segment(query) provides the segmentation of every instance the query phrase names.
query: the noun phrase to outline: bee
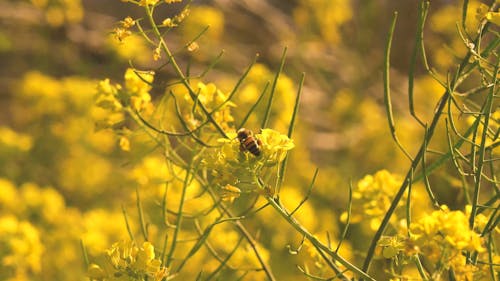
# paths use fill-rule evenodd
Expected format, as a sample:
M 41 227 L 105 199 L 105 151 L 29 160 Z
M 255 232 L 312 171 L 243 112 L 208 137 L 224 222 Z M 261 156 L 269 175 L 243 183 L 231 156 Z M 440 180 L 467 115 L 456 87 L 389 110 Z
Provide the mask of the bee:
M 261 155 L 261 151 L 260 147 L 262 143 L 259 139 L 255 138 L 253 132 L 250 130 L 244 128 L 240 128 L 237 133 L 237 137 L 240 143 L 240 150 L 243 151 L 247 151 L 257 157 Z

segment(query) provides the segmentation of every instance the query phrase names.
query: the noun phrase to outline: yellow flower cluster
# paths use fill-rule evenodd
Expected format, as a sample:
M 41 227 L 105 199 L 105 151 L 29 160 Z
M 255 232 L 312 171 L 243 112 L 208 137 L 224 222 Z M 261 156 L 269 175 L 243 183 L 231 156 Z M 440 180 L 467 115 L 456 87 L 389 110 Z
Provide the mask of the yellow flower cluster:
M 490 22 L 491 22 L 497 25 L 500 25 L 500 13 L 498 12 L 488 12 L 486 15 L 486 19 Z
M 102 265 L 102 267 L 96 264 L 90 264 L 88 271 L 88 275 L 91 280 L 110 280 L 108 281 L 117 280 L 143 280 L 150 278 L 155 281 L 160 281 L 169 276 L 167 268 L 161 266 L 161 260 L 155 258 L 155 253 L 153 245 L 149 242 L 144 242 L 141 247 L 136 246 L 134 242 L 128 242 L 122 241 L 113 244 L 111 248 L 106 251 L 105 255 L 106 261 Z
M 350 219 L 350 223 L 358 223 L 367 219 L 370 221 L 370 226 L 372 230 L 377 229 L 383 216 L 384 216 L 392 201 L 394 195 L 401 185 L 401 177 L 392 174 L 386 170 L 381 170 L 372 175 L 367 175 L 358 182 L 352 193 L 352 203 L 353 207 Z M 347 214 L 345 211 L 341 216 L 341 221 L 345 222 L 347 219 Z
M 197 99 L 207 107 L 211 111 L 219 109 L 213 113 L 213 118 L 221 125 L 224 130 L 227 130 L 231 128 L 230 124 L 234 121 L 234 119 L 231 113 L 231 108 L 237 106 L 232 102 L 227 100 L 227 96 L 219 89 L 213 83 L 205 84 L 200 82 L 197 86 L 198 88 L 198 95 Z
M 14 131 L 10 128 L 3 126 L 0 129 L 0 152 L 3 152 L 4 150 L 8 150 L 12 149 L 22 151 L 27 151 L 31 149 L 33 145 L 33 141 L 31 136 L 24 134 L 18 133 Z
M 107 128 L 112 127 L 117 124 L 123 121 L 124 117 L 123 111 L 123 107 L 121 103 L 118 99 L 118 93 L 122 89 L 121 85 L 117 84 L 111 84 L 109 79 L 106 79 L 99 82 L 97 86 L 97 92 L 95 104 L 100 108 L 104 109 L 106 111 L 97 113 L 95 117 L 96 123 L 97 128 Z
M 185 41 L 190 41 L 194 38 L 199 35 L 200 31 L 204 30 L 208 25 L 209 28 L 206 34 L 200 39 L 203 45 L 208 44 L 212 44 L 220 39 L 224 32 L 224 14 L 219 10 L 209 6 L 201 5 L 197 5 L 190 8 L 189 13 L 189 18 L 184 15 L 183 19 L 186 18 L 186 22 L 185 23 L 180 31 Z
M 0 269 L 1 267 L 0 278 L 3 280 L 10 278 L 9 280 L 29 280 L 29 272 L 39 273 L 41 270 L 42 262 L 41 262 L 44 249 L 41 243 L 39 231 L 29 222 L 21 220 L 12 215 L 4 215 L 0 214 L 0 249 Z
M 151 98 L 149 92 L 152 89 L 151 84 L 154 79 L 154 72 L 151 71 L 147 72 L 141 72 L 130 68 L 126 70 L 124 78 L 125 80 L 125 87 L 126 94 L 129 99 L 129 103 L 132 109 L 136 111 L 141 111 L 145 109 L 151 109 L 152 105 L 150 102 Z
M 55 189 L 48 187 L 42 188 L 32 183 L 27 183 L 18 187 L 8 180 L 0 178 L 0 228 L 0 280 L 33 280 L 37 279 L 62 280 L 69 278 L 70 272 L 60 271 L 60 267 L 73 268 L 73 274 L 82 274 L 78 266 L 82 262 L 79 253 L 78 241 L 81 230 L 80 224 L 81 218 L 76 210 L 66 207 L 63 197 Z M 51 255 L 50 259 L 43 258 L 46 255 Z
M 152 6 L 156 4 L 159 0 L 139 0 L 138 3 L 139 6 Z
M 32 4 L 36 7 L 45 11 L 45 19 L 49 25 L 55 27 L 59 27 L 67 23 L 78 23 L 83 19 L 84 11 L 80 0 L 31 0 Z
M 125 82 L 124 86 L 118 84 L 112 85 L 109 79 L 106 79 L 99 82 L 97 86 L 97 93 L 95 97 L 95 104 L 106 111 L 95 118 L 99 128 L 104 128 L 111 127 L 120 122 L 123 121 L 124 116 L 123 115 L 124 110 L 129 109 L 139 112 L 144 111 L 147 113 L 151 112 L 152 108 L 151 97 L 149 93 L 154 77 L 154 72 L 141 72 L 130 68 L 126 70 L 124 77 Z
M 184 9 L 178 14 L 172 18 L 167 18 L 162 21 L 162 26 L 170 28 L 176 27 L 177 26 L 187 18 L 190 13 L 191 10 L 187 7 Z M 171 4 L 169 3 L 167 2 L 167 4 Z M 177 0 L 173 0 L 175 1 Z
M 481 265 L 476 265 L 468 263 L 462 251 L 475 252 L 482 256 L 486 251 L 482 244 L 483 242 L 479 234 L 468 227 L 468 218 L 470 210 L 470 206 L 466 207 L 466 212 L 458 211 L 450 211 L 447 206 L 443 205 L 440 210 L 434 211 L 424 216 L 410 225 L 410 237 L 404 237 L 400 235 L 384 237 L 378 242 L 382 249 L 382 254 L 384 258 L 391 259 L 401 266 L 405 266 L 404 259 L 407 263 L 411 258 L 418 254 L 427 266 L 427 270 L 433 280 L 438 280 L 445 270 L 452 269 L 456 280 L 484 280 L 478 275 L 481 275 Z M 476 219 L 481 220 L 485 218 L 483 215 L 479 215 Z M 495 261 L 498 257 L 493 257 Z
M 205 155 L 204 164 L 212 170 L 213 179 L 216 184 L 223 186 L 222 191 L 223 197 L 232 202 L 239 194 L 241 189 L 244 191 L 253 191 L 255 188 L 255 179 L 260 173 L 264 167 L 273 167 L 283 161 L 288 151 L 294 148 L 293 140 L 282 134 L 272 129 L 262 129 L 261 133 L 253 135 L 261 153 L 258 157 L 248 151 L 241 144 L 235 132 L 228 134 L 229 139 L 218 139 L 222 146 L 209 150 Z
M 130 17 L 126 17 L 124 20 L 120 21 L 120 26 L 115 28 L 113 32 L 114 35 L 116 39 L 120 42 L 121 42 L 127 37 L 131 35 L 132 35 L 132 33 L 129 29 L 134 26 L 136 22 Z
M 262 152 L 264 156 L 266 166 L 267 165 L 274 165 L 284 160 L 287 152 L 295 147 L 293 141 L 288 136 L 271 129 L 262 129 L 260 134 L 257 134 L 256 137 L 262 144 Z
M 302 33 L 308 36 L 314 35 L 321 37 L 326 42 L 336 44 L 341 41 L 341 34 L 340 30 L 341 26 L 351 20 L 353 14 L 350 1 L 348 0 L 300 0 L 293 12 L 294 19 L 297 25 L 302 31 Z M 320 33 L 318 34 L 314 34 L 314 32 Z
M 192 129 L 196 128 L 208 118 L 199 107 L 198 103 L 201 103 L 207 110 L 207 111 L 212 113 L 212 118 L 221 126 L 224 131 L 230 131 L 233 127 L 234 116 L 232 116 L 231 109 L 237 106 L 233 102 L 229 101 L 227 95 L 220 90 L 214 83 L 210 83 L 206 84 L 202 82 L 193 82 L 191 87 L 196 96 L 192 98 L 186 87 L 179 85 L 166 90 L 168 91 L 172 91 L 177 98 L 182 116 L 187 125 Z
M 398 265 L 402 267 L 406 266 L 411 259 L 417 255 L 421 257 L 422 262 L 426 264 L 430 263 L 432 266 L 428 267 L 428 272 L 433 280 L 438 280 L 445 270 L 453 269 L 455 280 L 490 280 L 480 277 L 485 274 L 481 268 L 487 265 L 476 264 L 472 264 L 466 260 L 465 251 L 478 253 L 480 259 L 488 260 L 487 253 L 482 244 L 484 242 L 479 233 L 472 230 L 468 227 L 468 223 L 470 212 L 470 206 L 466 207 L 466 212 L 458 211 L 450 211 L 447 206 L 443 205 L 440 209 L 427 214 L 411 224 L 409 231 L 409 238 L 401 235 L 383 237 L 377 244 L 382 247 L 382 254 L 384 258 L 391 259 Z M 485 219 L 484 215 L 479 215 L 477 219 L 479 223 Z M 492 260 L 497 260 L 499 256 L 494 256 Z
M 448 255 L 454 256 L 463 250 L 472 251 L 483 252 L 484 250 L 479 234 L 468 228 L 468 217 L 463 211 L 450 211 L 447 206 L 442 206 L 441 209 L 433 212 L 427 216 L 423 217 L 416 222 L 410 225 L 411 238 L 416 245 L 420 247 L 427 257 L 436 260 Z M 449 253 L 442 253 L 447 251 L 452 251 Z

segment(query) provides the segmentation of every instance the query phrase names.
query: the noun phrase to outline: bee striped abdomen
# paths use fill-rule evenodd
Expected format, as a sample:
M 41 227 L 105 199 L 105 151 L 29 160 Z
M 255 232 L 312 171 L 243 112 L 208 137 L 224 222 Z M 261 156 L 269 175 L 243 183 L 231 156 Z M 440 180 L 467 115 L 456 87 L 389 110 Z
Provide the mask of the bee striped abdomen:
M 256 156 L 260 156 L 261 153 L 260 148 L 257 142 L 253 137 L 250 137 L 244 140 L 246 141 L 243 142 L 243 146 L 251 153 Z
M 261 156 L 260 141 L 253 136 L 253 132 L 247 129 L 241 128 L 238 132 L 237 136 L 240 142 L 240 149 L 243 151 L 247 151 L 256 156 Z

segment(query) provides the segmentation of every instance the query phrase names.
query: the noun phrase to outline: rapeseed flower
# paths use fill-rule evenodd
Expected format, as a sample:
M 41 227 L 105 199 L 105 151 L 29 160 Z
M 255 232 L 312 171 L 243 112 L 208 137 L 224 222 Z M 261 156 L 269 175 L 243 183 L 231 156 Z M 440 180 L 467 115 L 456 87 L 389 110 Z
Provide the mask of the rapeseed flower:
M 262 152 L 264 156 L 265 154 L 266 164 L 273 165 L 283 161 L 288 151 L 294 148 L 294 144 L 292 139 L 288 138 L 288 136 L 282 134 L 274 130 L 270 129 L 262 129 L 260 134 L 255 135 L 262 143 Z
M 88 269 L 88 276 L 93 280 L 143 280 L 149 277 L 156 281 L 162 280 L 168 276 L 168 272 L 167 268 L 161 266 L 161 261 L 155 257 L 155 253 L 153 245 L 149 242 L 144 242 L 140 248 L 133 241 L 121 241 L 115 243 L 107 250 L 105 252 L 106 263 L 101 266 L 96 264 L 91 264 Z
M 493 23 L 497 25 L 500 25 L 500 12 L 490 12 L 486 13 L 486 18 L 488 21 Z
M 442 247 L 449 248 L 458 251 L 464 250 L 471 251 L 483 252 L 485 251 L 479 234 L 469 229 L 468 218 L 464 212 L 460 211 L 450 211 L 447 206 L 442 206 L 440 210 L 435 211 L 413 223 L 410 226 L 411 239 L 418 245 L 423 246 L 433 243 L 437 243 Z
M 382 218 L 389 207 L 394 196 L 401 184 L 400 176 L 392 174 L 386 170 L 381 170 L 372 175 L 367 175 L 358 182 L 352 193 L 353 201 L 353 210 L 350 219 L 351 223 L 359 223 L 365 219 L 369 219 L 371 229 L 374 230 L 378 227 Z M 341 216 L 341 221 L 345 222 L 347 219 L 347 214 L 345 211 Z
M 255 191 L 257 184 L 255 181 L 260 175 L 264 168 L 271 168 L 283 161 L 288 151 L 294 148 L 293 140 L 282 134 L 272 129 L 263 129 L 261 133 L 253 135 L 258 148 L 261 152 L 258 156 L 248 151 L 241 143 L 235 131 L 227 133 L 228 138 L 218 139 L 220 146 L 210 149 L 205 153 L 203 162 L 206 167 L 211 170 L 211 174 L 213 183 L 221 187 L 222 196 L 230 201 L 234 200 L 234 196 L 230 196 L 226 190 L 228 186 L 233 186 L 245 192 Z M 268 195 L 269 191 L 264 194 Z

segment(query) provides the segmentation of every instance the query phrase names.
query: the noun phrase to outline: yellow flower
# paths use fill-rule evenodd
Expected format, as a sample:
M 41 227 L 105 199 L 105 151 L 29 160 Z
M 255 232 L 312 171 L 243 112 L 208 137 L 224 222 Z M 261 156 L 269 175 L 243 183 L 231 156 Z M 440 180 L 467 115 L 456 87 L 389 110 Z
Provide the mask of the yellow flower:
M 500 25 L 500 12 L 490 12 L 486 13 L 486 18 L 488 21 L 493 23 L 497 25 Z
M 133 268 L 137 269 L 138 270 L 146 270 L 151 261 L 155 258 L 154 248 L 152 244 L 149 242 L 144 242 L 142 246 L 138 251 L 136 256 L 136 260 L 133 266 Z
M 154 5 L 159 1 L 157 0 L 140 0 L 139 2 L 139 6 L 149 6 Z
M 128 29 L 135 25 L 135 20 L 134 20 L 130 17 L 126 17 L 125 19 L 120 22 L 123 28 Z
M 187 49 L 189 52 L 193 52 L 199 49 L 199 46 L 197 42 L 193 42 L 189 44 L 187 48 Z
M 378 245 L 382 247 L 382 253 L 383 257 L 388 259 L 393 258 L 400 252 L 404 250 L 405 248 L 405 238 L 397 235 L 395 236 L 384 236 L 379 240 Z
M 26 271 L 40 272 L 42 263 L 41 260 L 44 249 L 41 243 L 40 238 L 39 230 L 30 223 L 26 221 L 21 221 L 11 215 L 0 216 L 0 245 L 2 245 L 2 250 L 0 253 L 0 263 L 2 268 L 7 272 L 12 272 L 16 274 Z
M 351 222 L 356 223 L 360 222 L 364 219 L 369 218 L 371 229 L 375 229 L 378 228 L 381 219 L 389 206 L 393 196 L 397 191 L 400 184 L 400 180 L 398 175 L 394 175 L 386 170 L 381 170 L 372 175 L 366 175 L 363 179 L 359 180 L 353 192 L 353 206 L 360 206 L 357 208 L 353 208 L 353 212 L 351 215 Z M 347 214 L 343 213 L 341 216 L 342 221 L 347 220 Z
M 17 149 L 21 151 L 26 151 L 30 150 L 33 144 L 33 140 L 32 140 L 31 136 L 24 134 L 18 133 L 7 127 L 0 127 L 0 145 L 4 145 L 8 147 L 9 148 Z
M 163 26 L 172 28 L 173 27 L 177 26 L 177 25 L 172 18 L 167 18 L 163 20 L 162 23 Z
M 201 40 L 208 43 L 218 41 L 224 33 L 224 14 L 219 10 L 209 6 L 199 5 L 192 7 L 189 12 L 189 16 L 186 20 L 182 27 L 182 32 L 185 40 L 189 41 L 196 37 L 199 33 L 202 30 L 209 26 L 209 28 Z M 187 12 L 184 11 L 175 18 L 175 22 L 179 23 L 186 18 Z
M 112 85 L 109 79 L 106 79 L 99 82 L 97 86 L 96 105 L 102 108 L 115 112 L 122 110 L 122 106 L 120 102 L 117 98 L 118 93 L 122 87 L 119 85 Z
M 124 77 L 125 81 L 125 89 L 132 95 L 136 95 L 140 96 L 141 94 L 149 92 L 151 88 L 151 84 L 154 79 L 154 72 L 150 71 L 140 71 L 130 68 L 128 68 L 125 73 Z
M 114 278 L 121 276 L 127 280 L 143 280 L 145 276 L 152 277 L 155 281 L 159 281 L 168 276 L 168 272 L 167 268 L 161 266 L 161 261 L 155 258 L 154 246 L 149 242 L 144 242 L 141 247 L 136 246 L 133 241 L 122 241 L 114 243 L 106 252 L 106 255 L 108 263 L 103 266 L 104 270 L 99 265 L 93 264 L 89 267 L 88 274 L 89 277 L 99 280 L 123 280 Z
M 155 48 L 154 52 L 153 50 L 153 60 L 155 61 L 159 61 L 157 60 L 161 59 L 161 50 L 158 46 L 158 48 Z
M 130 151 L 130 142 L 128 138 L 124 136 L 123 136 L 119 138 L 119 146 L 121 150 L 126 151 Z
M 233 102 L 226 100 L 228 99 L 227 95 L 220 90 L 214 83 L 210 83 L 206 84 L 195 80 L 191 82 L 191 88 L 194 93 L 195 97 L 191 97 L 188 89 L 183 86 L 174 86 L 166 90 L 168 91 L 172 91 L 176 97 L 178 97 L 179 106 L 184 119 L 193 129 L 206 119 L 206 115 L 202 111 L 199 106 L 195 107 L 195 103 L 200 104 L 200 103 L 210 112 L 212 112 L 212 117 L 222 128 L 225 132 L 234 130 L 232 123 L 234 119 L 231 112 L 232 108 L 236 106 Z M 192 109 L 196 107 L 196 111 Z
M 432 249 L 439 248 L 443 251 L 451 251 L 459 254 L 462 250 L 475 251 L 480 253 L 485 251 L 479 234 L 468 228 L 468 217 L 463 211 L 449 211 L 448 206 L 443 206 L 440 210 L 435 211 L 421 218 L 410 226 L 411 239 L 425 252 L 425 249 Z M 428 254 L 437 254 L 428 252 Z
M 261 141 L 263 154 L 268 164 L 275 164 L 283 161 L 286 155 L 287 151 L 293 149 L 295 145 L 294 146 L 293 140 L 288 138 L 289 137 L 271 129 L 262 129 L 260 134 L 256 134 L 256 138 Z
M 152 88 L 150 84 L 153 82 L 154 76 L 154 72 L 142 72 L 135 70 L 131 68 L 128 68 L 125 73 L 125 89 L 129 97 L 129 101 L 132 108 L 137 111 L 141 111 L 142 109 L 146 109 L 151 106 L 151 99 L 149 91 Z
M 222 201 L 227 201 L 231 203 L 233 203 L 234 200 L 240 196 L 241 192 L 241 190 L 233 185 L 227 184 L 225 186 L 221 188 L 220 194 Z
M 121 28 L 115 28 L 113 31 L 113 33 L 115 37 L 115 39 L 121 42 L 126 38 L 131 35 L 132 35 L 131 31 L 128 30 L 120 27 Z

